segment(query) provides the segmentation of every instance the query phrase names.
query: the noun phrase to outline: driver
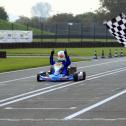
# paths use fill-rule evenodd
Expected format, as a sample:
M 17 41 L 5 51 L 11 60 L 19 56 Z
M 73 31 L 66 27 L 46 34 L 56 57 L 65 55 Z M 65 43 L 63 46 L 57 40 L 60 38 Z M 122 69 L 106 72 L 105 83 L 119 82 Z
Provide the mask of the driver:
M 53 65 L 56 63 L 56 62 L 61 63 L 63 64 L 63 68 L 62 69 L 61 74 L 67 75 L 68 73 L 68 67 L 71 63 L 70 59 L 67 53 L 67 52 L 66 48 L 65 51 L 59 51 L 58 54 L 57 61 L 55 62 L 53 58 L 54 52 L 54 48 L 51 52 L 50 59 L 50 64 Z M 52 70 L 51 72 L 53 75 L 54 71 L 54 70 Z

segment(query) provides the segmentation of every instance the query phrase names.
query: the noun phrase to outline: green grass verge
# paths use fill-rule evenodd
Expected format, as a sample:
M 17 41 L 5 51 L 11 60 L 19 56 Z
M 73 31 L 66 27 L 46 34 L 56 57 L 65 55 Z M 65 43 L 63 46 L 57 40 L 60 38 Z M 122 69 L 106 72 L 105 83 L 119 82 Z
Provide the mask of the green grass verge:
M 5 51 L 6 51 L 8 56 L 18 56 L 22 55 L 23 57 L 23 55 L 34 56 L 38 56 L 45 55 L 49 56 L 50 54 L 51 48 L 25 48 L 23 49 L 3 49 Z M 106 56 L 107 54 L 108 56 L 109 50 L 110 49 L 112 50 L 112 54 L 114 54 L 115 49 L 117 49 L 119 54 L 120 52 L 120 48 L 68 48 L 67 50 L 69 55 L 72 56 L 93 56 L 94 54 L 94 50 L 96 50 L 98 55 L 101 55 L 102 50 L 104 50 Z M 60 50 L 64 50 L 64 48 L 59 48 L 55 49 L 55 55 L 57 55 L 57 52 Z M 124 55 L 126 55 L 126 48 L 123 48 Z M 2 49 L 1 49 L 0 51 L 2 51 Z
M 12 30 L 12 23 L 8 22 L 9 21 L 0 20 L 0 30 Z M 22 24 L 17 23 L 13 23 L 13 29 L 16 30 L 27 30 L 27 26 Z M 33 31 L 33 34 L 41 34 L 42 31 L 36 28 L 30 27 L 28 29 Z M 43 34 L 46 34 L 49 35 L 54 33 L 43 31 Z
M 49 65 L 49 58 L 32 58 L 28 57 L 30 58 L 12 58 L 0 59 L 0 72 L 4 72 L 17 70 L 29 68 L 40 67 L 44 66 Z M 80 61 L 82 60 L 78 58 L 76 58 L 72 59 L 74 58 L 70 59 L 73 61 L 71 62 Z
M 33 42 L 67 42 L 65 43 L 70 42 L 116 42 L 116 40 L 114 39 L 96 39 L 98 38 L 94 39 L 88 39 L 82 38 L 84 39 L 78 38 L 73 38 L 75 39 L 71 38 L 70 39 L 66 38 L 58 38 L 56 39 L 33 39 Z
M 48 65 L 49 65 L 49 58 L 33 57 L 29 57 L 25 58 L 19 57 L 21 58 L 12 58 L 0 59 L 0 72 L 10 71 L 15 70 L 23 69 L 37 67 Z M 51 48 L 34 48 L 30 49 L 25 48 L 23 49 L 4 49 L 4 51 L 6 51 L 8 56 L 39 56 L 44 55 L 49 56 L 50 54 Z M 101 53 L 103 49 L 105 53 L 105 56 L 108 56 L 109 50 L 110 49 L 112 50 L 112 55 L 114 55 L 114 53 L 115 49 L 119 50 L 118 51 L 118 55 L 120 52 L 120 48 L 72 48 L 68 48 L 67 50 L 69 55 L 72 56 L 94 56 L 94 50 L 96 50 L 98 55 L 101 56 Z M 56 56 L 58 51 L 60 50 L 64 50 L 64 48 L 57 48 L 59 49 L 55 49 L 55 56 Z M 77 61 L 83 60 L 79 58 L 72 58 L 72 62 Z M 123 48 L 124 55 L 126 55 L 126 48 Z M 2 48 L 0 51 L 3 51 Z

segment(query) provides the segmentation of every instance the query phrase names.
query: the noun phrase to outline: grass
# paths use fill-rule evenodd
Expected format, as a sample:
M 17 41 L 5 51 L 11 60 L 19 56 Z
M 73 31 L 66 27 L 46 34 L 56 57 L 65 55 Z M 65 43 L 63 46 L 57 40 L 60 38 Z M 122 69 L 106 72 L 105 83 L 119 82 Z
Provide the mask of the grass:
M 44 66 L 49 65 L 49 58 L 9 58 L 5 59 L 0 59 L 0 72 L 4 72 L 17 70 L 29 68 L 40 67 Z M 82 59 L 76 58 L 72 59 L 74 58 L 70 59 L 73 61 L 71 62 L 79 61 Z
M 8 56 L 25 56 L 23 55 L 27 56 L 25 55 L 30 56 L 42 56 L 44 55 L 49 56 L 50 54 L 51 48 L 25 48 L 23 49 L 3 49 L 3 51 L 6 51 Z M 109 50 L 110 49 L 111 49 L 113 55 L 115 50 L 115 49 L 119 50 L 117 51 L 120 52 L 120 48 L 72 48 L 68 48 L 67 50 L 69 55 L 72 56 L 93 56 L 94 54 L 94 50 L 96 50 L 98 55 L 101 55 L 102 50 L 104 50 L 106 56 L 107 54 L 108 56 Z M 55 50 L 55 56 L 59 50 L 64 50 L 64 48 L 58 48 L 56 49 Z M 126 48 L 123 48 L 124 55 L 126 55 Z M 2 50 L 2 49 L 0 50 L 1 52 Z
M 70 42 L 116 42 L 116 40 L 114 39 L 88 39 L 82 38 L 84 39 L 78 38 L 69 38 L 71 39 L 65 38 L 59 38 L 55 39 L 33 39 L 33 42 L 67 42 L 65 43 Z
M 12 30 L 12 23 L 8 22 L 9 21 L 0 20 L 0 30 Z M 17 23 L 13 23 L 13 29 L 16 30 L 27 30 L 27 26 L 22 24 Z M 28 27 L 30 28 L 28 29 L 33 31 L 33 34 L 41 34 L 42 31 L 36 28 L 30 27 Z M 54 34 L 50 32 L 43 31 L 43 34 L 48 34 L 46 35 L 50 34 Z
M 120 53 L 120 49 L 122 48 L 79 48 L 80 49 L 76 48 L 75 49 L 71 49 L 69 50 L 70 54 L 70 55 L 79 56 L 93 56 L 94 54 L 95 49 L 97 51 L 97 55 L 100 56 L 101 56 L 102 52 L 103 49 L 104 51 L 105 57 L 106 55 L 107 57 L 110 49 L 111 49 L 112 55 L 114 55 L 115 49 L 117 49 L 118 55 Z M 126 54 L 126 48 L 123 48 L 123 52 L 125 56 Z
M 49 65 L 49 57 L 42 58 L 40 57 L 28 57 L 26 58 L 18 57 L 16 58 L 12 58 L 0 59 L 0 72 L 10 71 L 15 70 L 23 69 L 37 67 L 48 65 Z M 51 48 L 31 48 L 29 49 L 25 48 L 23 49 L 4 49 L 7 53 L 8 56 L 39 56 L 44 55 L 49 56 L 50 54 Z M 69 55 L 72 56 L 89 56 L 93 57 L 94 55 L 94 50 L 98 51 L 97 52 L 97 56 L 98 54 L 100 57 L 103 49 L 105 53 L 105 57 L 107 55 L 108 57 L 109 49 L 111 49 L 112 53 L 113 56 L 114 54 L 115 49 L 119 50 L 118 51 L 118 55 L 120 52 L 120 48 L 68 48 L 67 50 Z M 55 56 L 56 56 L 58 51 L 60 50 L 64 50 L 64 48 L 59 48 L 55 49 Z M 77 61 L 83 60 L 84 59 L 76 58 L 72 58 L 72 62 Z M 126 55 L 126 48 L 123 48 L 124 55 Z M 4 50 L 0 50 L 1 51 L 3 51 Z
M 0 64 L 1 68 L 0 66 L 0 72 L 10 71 L 15 70 L 21 69 L 30 68 L 34 67 L 47 65 L 48 59 L 42 59 L 38 58 L 40 59 L 36 58 L 35 59 L 31 58 L 8 58 L 6 59 L 0 59 Z

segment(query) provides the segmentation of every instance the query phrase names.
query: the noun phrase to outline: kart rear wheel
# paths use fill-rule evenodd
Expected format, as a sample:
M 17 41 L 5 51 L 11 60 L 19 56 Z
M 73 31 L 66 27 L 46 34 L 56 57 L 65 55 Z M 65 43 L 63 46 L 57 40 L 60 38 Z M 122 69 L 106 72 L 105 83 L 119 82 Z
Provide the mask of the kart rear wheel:
M 86 78 L 86 72 L 83 72 L 83 80 L 87 79 Z
M 75 73 L 73 76 L 74 81 L 78 81 L 78 73 Z

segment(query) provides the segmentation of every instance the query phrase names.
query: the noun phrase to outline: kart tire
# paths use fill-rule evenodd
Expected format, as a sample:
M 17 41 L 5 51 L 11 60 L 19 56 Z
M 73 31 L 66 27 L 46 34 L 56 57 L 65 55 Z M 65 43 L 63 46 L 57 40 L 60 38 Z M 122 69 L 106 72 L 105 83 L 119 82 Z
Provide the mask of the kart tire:
M 78 73 L 75 73 L 73 76 L 74 81 L 78 81 Z
M 45 76 L 46 76 L 46 72 L 42 72 L 38 75 Z
M 86 72 L 83 72 L 83 80 L 87 79 L 86 78 Z
M 40 74 L 37 74 L 37 82 L 38 82 L 42 81 L 38 78 L 40 78 Z

